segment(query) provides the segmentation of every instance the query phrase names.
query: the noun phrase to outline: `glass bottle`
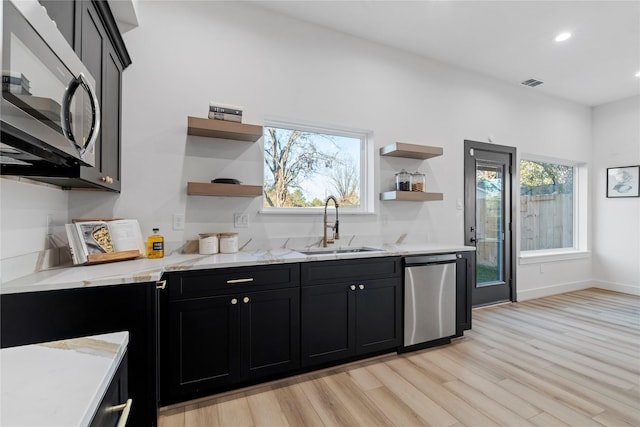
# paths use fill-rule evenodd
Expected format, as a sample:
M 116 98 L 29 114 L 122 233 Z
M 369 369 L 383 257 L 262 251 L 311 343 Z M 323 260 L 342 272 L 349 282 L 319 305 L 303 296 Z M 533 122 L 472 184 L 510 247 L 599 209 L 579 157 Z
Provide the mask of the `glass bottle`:
M 406 170 L 402 169 L 400 172 L 396 173 L 396 190 L 399 191 L 409 191 L 411 190 L 410 185 L 410 175 Z
M 148 237 L 148 258 L 164 258 L 164 237 L 158 234 L 160 228 L 153 228 L 153 232 L 154 234 Z
M 423 192 L 425 188 L 425 183 L 426 179 L 424 174 L 417 171 L 411 175 L 411 191 L 414 192 Z

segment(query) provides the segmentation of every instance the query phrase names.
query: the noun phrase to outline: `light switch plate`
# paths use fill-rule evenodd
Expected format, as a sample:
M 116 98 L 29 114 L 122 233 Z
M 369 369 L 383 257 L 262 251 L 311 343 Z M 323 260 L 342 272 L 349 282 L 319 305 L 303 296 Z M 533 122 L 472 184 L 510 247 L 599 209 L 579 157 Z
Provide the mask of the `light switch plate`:
M 248 228 L 249 226 L 249 218 L 248 214 L 242 213 L 234 213 L 234 227 L 237 228 Z
M 185 215 L 183 214 L 173 214 L 173 230 L 184 230 L 185 226 Z

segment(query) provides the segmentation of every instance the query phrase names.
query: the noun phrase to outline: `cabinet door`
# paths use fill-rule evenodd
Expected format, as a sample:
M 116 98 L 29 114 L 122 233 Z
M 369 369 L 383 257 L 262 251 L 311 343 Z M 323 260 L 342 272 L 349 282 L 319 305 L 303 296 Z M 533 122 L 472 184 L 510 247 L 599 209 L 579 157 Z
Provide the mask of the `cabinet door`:
M 475 252 L 471 251 L 467 252 L 462 252 L 457 254 L 456 269 L 456 336 L 462 336 L 464 330 L 471 329 L 472 317 L 472 309 L 471 294 L 472 290 L 475 286 L 476 275 L 475 274 Z
M 120 182 L 121 173 L 120 169 L 121 147 L 121 83 L 122 67 L 114 50 L 108 42 L 106 49 L 106 57 L 103 78 L 102 109 L 102 133 L 101 138 L 102 142 L 100 155 L 101 161 L 101 170 L 102 176 L 112 178 L 104 185 L 108 185 L 111 190 L 120 191 L 121 181 Z
M 75 25 L 76 9 L 75 11 L 76 2 L 72 0 L 38 0 L 46 10 L 48 15 L 56 24 L 56 26 L 61 33 L 68 42 L 71 47 L 74 47 L 76 26 Z
M 220 296 L 200 299 L 173 302 L 169 302 L 168 333 L 162 337 L 168 350 L 168 360 L 160 359 L 163 366 L 162 375 L 167 375 L 168 383 L 163 391 L 163 404 L 171 403 L 176 397 L 187 398 L 201 390 L 205 390 L 237 381 L 240 377 L 239 302 L 237 296 Z
M 120 75 L 122 67 L 118 63 L 103 24 L 93 3 L 89 1 L 82 1 L 81 6 L 81 21 L 80 58 L 95 80 L 96 85 L 95 89 L 99 102 L 102 115 L 102 122 L 101 129 L 94 147 L 95 155 L 95 167 L 81 167 L 80 172 L 81 178 L 92 183 L 118 192 L 120 188 L 119 176 L 119 158 L 116 169 L 113 164 L 113 159 L 115 155 L 119 156 L 120 132 Z
M 240 296 L 241 306 L 242 363 L 243 377 L 251 379 L 289 371 L 299 368 L 300 364 L 300 296 L 299 289 L 285 289 L 272 291 L 253 292 Z
M 383 279 L 364 281 L 357 283 L 356 298 L 356 354 L 366 354 L 395 348 L 401 345 L 402 297 L 401 279 Z
M 355 285 L 347 283 L 302 287 L 301 291 L 302 367 L 317 365 L 346 358 L 355 355 Z

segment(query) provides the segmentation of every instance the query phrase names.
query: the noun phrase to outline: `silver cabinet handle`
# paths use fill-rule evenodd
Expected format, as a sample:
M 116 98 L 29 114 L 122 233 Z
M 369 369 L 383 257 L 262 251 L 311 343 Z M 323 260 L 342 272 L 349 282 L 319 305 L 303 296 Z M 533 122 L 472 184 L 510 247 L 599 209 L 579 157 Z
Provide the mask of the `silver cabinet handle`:
M 166 288 L 167 281 L 166 280 L 156 281 L 156 288 L 160 290 L 162 290 Z
M 359 284 L 358 287 L 360 290 L 364 290 L 365 289 L 365 285 L 361 284 Z
M 108 412 L 122 412 L 118 422 L 117 427 L 125 427 L 129 416 L 132 404 L 132 399 L 127 399 L 126 403 L 114 406 L 107 409 Z
M 238 302 L 239 301 L 235 298 L 234 297 L 231 301 L 232 306 L 233 305 L 236 305 Z
M 351 285 L 350 288 L 353 292 L 354 291 L 356 290 L 356 286 L 355 285 Z
M 249 301 L 249 297 L 244 296 L 246 297 L 243 298 L 243 302 L 246 303 L 250 302 Z
M 235 279 L 227 280 L 227 284 L 245 283 L 249 282 L 253 282 L 254 279 L 252 278 L 243 278 L 241 279 Z

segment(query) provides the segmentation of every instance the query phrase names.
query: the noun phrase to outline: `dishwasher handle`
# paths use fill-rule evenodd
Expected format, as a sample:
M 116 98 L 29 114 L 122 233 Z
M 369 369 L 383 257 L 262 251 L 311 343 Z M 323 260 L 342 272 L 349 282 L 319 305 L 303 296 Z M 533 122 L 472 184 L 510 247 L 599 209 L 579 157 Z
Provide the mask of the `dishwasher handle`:
M 405 257 L 405 266 L 410 266 L 430 264 L 441 263 L 456 262 L 456 253 L 450 254 L 430 255 Z

